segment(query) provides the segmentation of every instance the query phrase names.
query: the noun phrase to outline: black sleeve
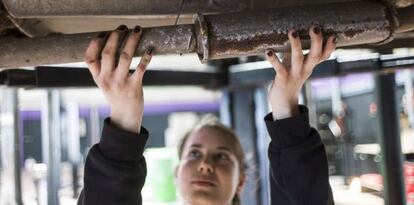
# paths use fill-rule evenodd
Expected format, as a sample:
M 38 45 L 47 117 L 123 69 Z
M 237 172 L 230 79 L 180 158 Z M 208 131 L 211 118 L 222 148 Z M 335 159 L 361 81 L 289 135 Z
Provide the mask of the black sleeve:
M 143 154 L 144 148 L 148 137 L 148 133 L 146 129 L 142 127 L 140 134 L 133 133 L 122 130 L 111 125 L 109 117 L 104 121 L 104 125 L 100 142 L 92 147 L 88 154 L 85 165 L 84 172 L 84 187 L 78 200 L 78 205 L 112 205 L 117 204 L 140 205 L 142 204 L 141 190 L 144 184 L 147 171 L 146 164 Z
M 300 114 L 296 116 L 280 120 L 273 121 L 271 113 L 265 117 L 265 122 L 271 138 L 268 153 L 270 161 L 271 197 L 271 205 L 279 204 L 288 205 L 329 205 L 333 204 L 332 193 L 329 183 L 328 167 L 325 149 L 318 132 L 314 129 L 310 127 L 307 107 L 299 106 Z

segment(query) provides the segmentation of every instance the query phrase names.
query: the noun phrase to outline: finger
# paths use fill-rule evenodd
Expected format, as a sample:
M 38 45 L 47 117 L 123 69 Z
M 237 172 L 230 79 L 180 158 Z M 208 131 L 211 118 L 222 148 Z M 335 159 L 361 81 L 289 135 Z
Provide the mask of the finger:
M 266 59 L 270 62 L 274 69 L 277 75 L 285 76 L 287 73 L 285 66 L 284 66 L 280 60 L 275 54 L 273 51 L 269 50 L 267 51 L 266 52 Z
M 127 30 L 127 27 L 124 25 L 120 25 L 116 30 L 111 33 L 102 52 L 102 66 L 100 75 L 108 76 L 113 70 L 115 67 L 115 55 L 118 47 L 119 41 L 121 34 Z
M 304 56 L 303 55 L 302 47 L 299 35 L 297 31 L 293 30 L 291 30 L 288 35 L 291 46 L 291 51 L 292 59 L 291 57 L 292 72 L 299 73 L 302 68 Z
M 323 36 L 321 30 L 319 26 L 313 26 L 309 29 L 309 33 L 311 40 L 311 46 L 310 51 L 306 59 L 304 68 L 307 69 L 312 69 L 316 66 L 315 65 L 319 63 L 322 55 L 323 40 Z
M 90 42 L 86 50 L 84 55 L 84 59 L 94 79 L 95 78 L 99 75 L 99 74 L 101 66 L 101 62 L 99 58 L 100 54 L 101 51 L 105 42 L 106 32 L 102 32 L 98 34 L 98 36 L 93 38 Z
M 142 79 L 147 67 L 151 60 L 154 52 L 154 48 L 152 47 L 151 47 L 147 49 L 144 54 L 141 58 L 139 63 L 136 69 L 132 75 L 131 78 L 137 83 L 142 84 Z
M 129 36 L 122 52 L 120 55 L 119 63 L 117 68 L 115 72 L 116 72 L 116 77 L 120 80 L 124 80 L 128 75 L 128 74 L 133 57 L 138 45 L 142 32 L 141 33 L 141 28 L 140 26 L 136 26 L 133 30 Z
M 327 60 L 335 49 L 336 49 L 337 39 L 336 35 L 333 35 L 328 38 L 325 46 L 321 57 L 321 61 Z
M 291 67 L 291 60 L 292 56 L 290 52 L 287 52 L 283 53 L 283 55 L 282 64 L 287 68 Z

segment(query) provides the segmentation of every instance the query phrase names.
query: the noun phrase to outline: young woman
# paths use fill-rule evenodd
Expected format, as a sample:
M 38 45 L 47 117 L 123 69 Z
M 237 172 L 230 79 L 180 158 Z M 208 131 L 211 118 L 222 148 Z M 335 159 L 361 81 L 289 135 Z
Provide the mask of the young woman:
M 127 26 L 119 26 L 107 39 L 104 32 L 92 40 L 84 55 L 93 78 L 108 100 L 111 110 L 110 117 L 105 120 L 100 143 L 92 147 L 86 160 L 84 178 L 84 188 L 77 204 L 90 205 L 122 204 L 135 205 L 142 204 L 141 192 L 146 176 L 146 162 L 142 155 L 149 134 L 147 130 L 141 126 L 144 102 L 143 98 L 142 81 L 147 66 L 155 49 L 147 49 L 134 73 L 128 74 L 133 54 L 138 44 L 142 32 L 139 25 L 129 32 Z M 291 30 L 288 35 L 291 46 L 291 60 L 282 63 L 271 49 L 265 53 L 266 58 L 273 66 L 277 74 L 272 85 L 268 96 L 272 110 L 264 119 L 271 138 L 268 152 L 271 168 L 271 203 L 283 205 L 313 204 L 318 205 L 333 204 L 328 178 L 328 170 L 324 147 L 316 130 L 310 127 L 307 108 L 298 104 L 298 98 L 301 88 L 317 64 L 328 58 L 335 47 L 335 36 L 330 36 L 324 45 L 321 29 L 313 25 L 309 30 L 311 41 L 311 48 L 307 58 L 303 56 L 300 38 L 296 30 Z M 217 125 L 205 125 L 194 129 L 184 140 L 179 150 L 180 161 L 176 173 L 178 189 L 186 205 L 229 205 L 238 204 L 238 196 L 242 189 L 245 181 L 243 152 L 235 134 L 227 128 Z M 130 32 L 117 64 L 115 60 L 116 49 L 120 43 L 120 36 Z

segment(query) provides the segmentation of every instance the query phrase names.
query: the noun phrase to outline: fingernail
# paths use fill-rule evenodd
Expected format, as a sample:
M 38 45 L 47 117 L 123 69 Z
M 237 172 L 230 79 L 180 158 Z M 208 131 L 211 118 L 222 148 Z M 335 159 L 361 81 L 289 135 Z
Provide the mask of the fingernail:
M 105 32 L 101 32 L 98 34 L 98 38 L 103 38 L 107 35 L 106 34 Z
M 313 28 L 314 33 L 316 34 L 320 34 L 321 30 L 319 26 L 317 26 Z
M 292 36 L 293 38 L 297 38 L 298 37 L 298 33 L 299 32 L 296 31 L 292 32 Z
M 267 56 L 271 57 L 272 55 L 273 57 L 273 51 L 270 51 L 270 50 L 266 52 Z
M 146 52 L 148 55 L 152 55 L 154 51 L 154 47 L 150 47 L 148 48 L 147 48 Z
M 135 26 L 134 30 L 132 30 L 136 33 L 139 33 L 141 31 L 141 27 L 139 26 Z
M 338 43 L 338 39 L 336 35 L 334 35 L 333 42 L 333 43 L 337 44 Z
M 120 25 L 117 29 L 117 30 L 122 31 L 126 30 L 128 27 L 125 25 Z

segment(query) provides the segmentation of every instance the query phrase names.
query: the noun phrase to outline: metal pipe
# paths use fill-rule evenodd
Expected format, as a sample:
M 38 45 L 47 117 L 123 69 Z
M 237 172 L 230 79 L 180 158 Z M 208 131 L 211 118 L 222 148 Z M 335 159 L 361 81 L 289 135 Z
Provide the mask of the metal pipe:
M 325 35 L 337 34 L 339 46 L 384 42 L 390 39 L 395 29 L 396 21 L 387 8 L 381 4 L 370 2 L 355 2 L 351 3 L 337 3 L 324 5 L 324 12 L 315 13 L 314 10 L 320 10 L 320 6 L 314 5 L 303 7 L 296 7 L 255 12 L 249 12 L 231 13 L 205 16 L 199 15 L 194 25 L 185 25 L 161 27 L 145 29 L 140 46 L 136 52 L 137 56 L 141 55 L 145 47 L 154 46 L 157 54 L 172 54 L 197 52 L 203 62 L 213 59 L 218 59 L 252 55 L 262 55 L 266 49 L 272 49 L 278 52 L 288 51 L 290 47 L 287 36 L 289 29 L 294 28 L 298 31 L 302 39 L 304 49 L 309 48 L 310 42 L 308 32 L 310 26 L 316 24 L 321 27 Z M 25 39 L 4 38 L 0 40 L 0 68 L 12 68 L 45 64 L 75 62 L 83 60 L 83 54 L 89 41 L 97 33 L 87 33 L 62 36 L 52 36 L 43 38 Z
M 181 0 L 142 0 L 138 1 L 134 0 L 124 0 L 121 2 L 114 0 L 105 1 L 97 0 L 82 1 L 80 0 L 44 0 L 40 1 L 36 0 L 21 1 L 9 0 L 3 0 L 3 4 L 12 16 L 18 18 L 40 18 L 50 16 L 117 16 L 140 15 L 152 15 L 175 14 L 179 12 Z M 248 9 L 250 5 L 250 0 L 215 0 L 213 1 L 185 1 L 181 13 L 212 12 L 228 12 L 230 8 L 232 11 L 240 11 Z
M 54 64 L 76 62 L 83 61 L 84 52 L 91 39 L 99 34 L 95 32 L 91 33 L 64 35 L 56 35 L 40 38 L 26 39 L 8 37 L 4 38 L 0 38 L 0 68 L 15 68 L 25 66 L 30 66 L 46 64 Z M 178 26 L 170 26 L 145 29 L 141 39 L 140 45 L 137 49 L 136 56 L 142 55 L 146 47 L 155 45 L 157 54 L 170 54 L 189 53 L 195 51 L 194 31 L 191 25 L 180 25 Z
M 395 4 L 396 7 L 400 8 L 407 7 L 414 4 L 414 0 L 392 0 L 393 2 L 391 3 Z
M 399 22 L 398 28 L 396 31 L 396 33 L 400 33 L 409 31 L 414 30 L 414 5 L 412 6 L 400 9 L 397 10 L 397 14 L 398 24 Z
M 176 14 L 180 11 L 181 0 L 124 0 L 120 2 L 116 0 L 108 0 L 104 1 L 98 0 L 88 0 L 90 1 L 74 0 L 3 0 L 3 3 L 10 15 L 16 18 L 40 18 L 57 17 L 80 16 L 120 16 L 143 15 L 161 15 Z M 334 2 L 331 0 L 292 0 L 288 1 L 282 0 L 206 0 L 191 1 L 187 0 L 183 4 L 181 11 L 184 14 L 230 12 L 247 11 L 249 10 L 281 7 L 298 6 L 313 4 L 320 4 Z M 335 2 L 349 2 L 354 0 L 335 0 Z
M 135 25 L 139 25 L 144 28 L 151 27 L 157 27 L 173 25 L 177 17 L 176 15 L 168 15 L 166 16 L 144 16 L 104 18 L 90 17 L 77 17 L 63 18 L 59 17 L 53 18 L 31 19 L 15 19 L 10 17 L 6 20 L 11 22 L 12 28 L 17 27 L 20 31 L 22 33 L 31 38 L 35 38 L 58 34 L 72 34 L 93 32 L 110 30 L 122 24 L 126 25 L 132 29 Z M 194 21 L 194 15 L 183 15 L 180 15 L 178 24 L 192 24 Z M 0 24 L 0 31 L 7 29 Z M 0 23 L 2 20 L 0 15 L 0 17 Z
M 39 18 L 85 16 L 116 16 L 149 15 L 164 15 L 177 14 L 180 9 L 181 0 L 142 0 L 138 1 L 132 0 L 124 0 L 120 2 L 116 0 L 105 0 L 107 1 L 93 0 L 86 1 L 78 0 L 3 0 L 4 7 L 6 8 L 10 15 L 16 18 Z M 287 1 L 283 0 L 212 0 L 206 1 L 200 0 L 198 1 L 185 1 L 181 10 L 182 14 L 234 12 L 274 8 L 293 7 L 316 4 L 322 4 L 338 2 L 352 2 L 355 0 L 291 0 Z M 391 5 L 401 8 L 409 6 L 414 4 L 414 0 L 385 0 Z
M 202 58 L 203 60 L 236 57 L 242 54 L 256 55 L 263 54 L 265 49 L 273 49 L 277 51 L 288 51 L 290 47 L 288 42 L 287 33 L 289 29 L 294 28 L 298 31 L 301 37 L 304 48 L 309 48 L 310 43 L 309 39 L 308 30 L 310 26 L 316 24 L 321 26 L 324 34 L 327 35 L 336 33 L 339 41 L 337 46 L 351 45 L 369 43 L 376 43 L 388 40 L 392 35 L 395 24 L 394 19 L 386 7 L 376 3 L 366 2 L 354 2 L 353 4 L 345 3 L 340 3 L 328 4 L 324 6 L 324 12 L 314 12 L 321 9 L 319 5 L 314 5 L 303 7 L 294 7 L 275 10 L 248 12 L 250 13 L 239 13 L 205 16 L 205 18 L 200 17 L 196 23 L 196 29 L 198 24 L 206 25 L 210 39 L 203 38 L 208 41 L 208 49 L 204 49 L 203 52 L 209 51 L 209 55 Z M 198 53 L 201 54 L 200 45 L 201 41 L 198 40 Z

